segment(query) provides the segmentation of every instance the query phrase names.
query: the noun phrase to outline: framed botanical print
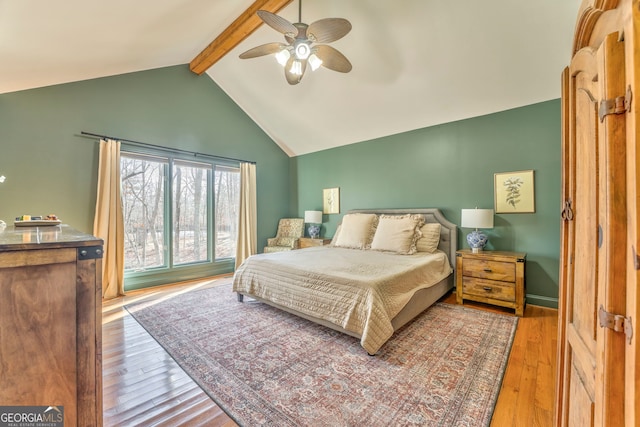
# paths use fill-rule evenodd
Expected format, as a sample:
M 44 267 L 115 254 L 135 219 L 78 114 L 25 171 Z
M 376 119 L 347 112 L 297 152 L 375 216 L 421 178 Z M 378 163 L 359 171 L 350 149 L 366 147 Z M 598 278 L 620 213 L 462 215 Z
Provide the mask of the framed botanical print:
M 340 202 L 339 187 L 335 188 L 323 189 L 323 214 L 336 214 L 340 213 Z
M 494 174 L 494 189 L 495 213 L 531 213 L 535 212 L 534 175 L 534 170 L 497 173 Z

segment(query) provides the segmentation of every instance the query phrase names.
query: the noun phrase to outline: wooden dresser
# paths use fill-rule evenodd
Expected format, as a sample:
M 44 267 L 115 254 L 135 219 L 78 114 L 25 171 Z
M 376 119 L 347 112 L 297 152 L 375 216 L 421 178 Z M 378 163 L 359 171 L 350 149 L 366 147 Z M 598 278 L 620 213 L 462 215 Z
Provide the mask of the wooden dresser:
M 63 406 L 65 427 L 86 426 L 102 426 L 102 409 L 101 278 L 103 242 L 95 237 L 79 232 L 65 225 L 36 227 L 8 227 L 0 230 L 0 406 Z
M 462 304 L 465 299 L 506 307 L 514 308 L 516 316 L 523 316 L 525 301 L 525 267 L 526 253 L 497 251 L 482 251 L 475 253 L 468 249 L 457 251 L 456 256 L 456 291 L 458 304 Z

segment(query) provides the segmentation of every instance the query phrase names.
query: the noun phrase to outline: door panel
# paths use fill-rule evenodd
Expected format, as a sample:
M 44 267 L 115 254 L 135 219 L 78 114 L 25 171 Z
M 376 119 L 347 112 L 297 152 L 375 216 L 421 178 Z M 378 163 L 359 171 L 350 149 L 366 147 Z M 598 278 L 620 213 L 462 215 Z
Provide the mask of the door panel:
M 571 386 L 570 393 L 574 404 L 570 405 L 569 409 L 568 426 L 583 427 L 594 426 L 594 406 L 592 397 L 580 386 L 582 382 L 579 374 L 576 370 L 572 368 L 570 382 Z
M 624 315 L 626 302 L 626 231 L 626 113 L 601 116 L 599 130 L 599 147 L 600 168 L 603 172 L 600 177 L 599 207 L 598 220 L 601 231 L 600 242 L 599 276 L 598 281 L 601 285 L 598 294 L 597 310 L 601 305 L 607 312 Z M 624 363 L 625 341 L 624 333 L 607 328 L 598 327 L 597 332 L 598 350 L 596 364 L 597 389 L 600 394 L 596 396 L 595 416 L 597 420 L 610 425 L 624 425 Z M 625 96 L 625 46 L 621 36 L 618 32 L 607 35 L 599 51 L 597 60 L 603 101 Z
M 599 165 L 597 103 L 599 96 L 596 55 L 592 49 L 584 49 L 574 59 L 569 69 L 569 96 L 568 117 L 570 121 L 567 148 L 572 160 L 563 164 L 563 177 L 567 182 L 565 200 L 572 200 L 573 213 L 570 220 L 563 222 L 570 243 L 568 251 L 562 251 L 568 271 L 565 284 L 566 290 L 564 305 L 565 337 L 564 355 L 565 363 L 564 370 L 561 374 L 565 380 L 563 425 L 593 425 L 593 418 L 596 389 L 595 373 L 596 357 L 596 312 L 598 281 L 598 221 Z
M 563 200 L 572 200 L 573 211 L 571 217 L 563 222 L 563 283 L 563 312 L 559 319 L 565 323 L 561 329 L 564 353 L 561 357 L 559 379 L 565 383 L 557 389 L 564 394 L 558 398 L 563 411 L 557 415 L 559 425 L 622 425 L 624 414 L 624 369 L 619 355 L 625 351 L 620 346 L 620 333 L 599 327 L 598 312 L 600 306 L 614 313 L 624 309 L 626 252 L 624 242 L 626 234 L 626 195 L 624 115 L 607 115 L 599 118 L 600 101 L 624 94 L 624 72 L 619 70 L 624 61 L 624 43 L 616 33 L 606 37 L 599 49 L 583 48 L 574 57 L 568 71 L 568 88 L 565 97 L 568 126 L 563 157 Z

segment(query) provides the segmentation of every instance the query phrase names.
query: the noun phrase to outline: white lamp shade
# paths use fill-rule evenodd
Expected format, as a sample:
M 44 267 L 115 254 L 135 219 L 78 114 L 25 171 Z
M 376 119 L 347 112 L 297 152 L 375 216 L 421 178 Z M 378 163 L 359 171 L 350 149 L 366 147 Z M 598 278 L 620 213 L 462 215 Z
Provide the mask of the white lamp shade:
M 479 209 L 461 209 L 461 227 L 468 228 L 493 228 L 494 209 Z
M 305 215 L 304 219 L 305 223 L 312 224 L 321 224 L 322 222 L 322 211 L 305 211 Z

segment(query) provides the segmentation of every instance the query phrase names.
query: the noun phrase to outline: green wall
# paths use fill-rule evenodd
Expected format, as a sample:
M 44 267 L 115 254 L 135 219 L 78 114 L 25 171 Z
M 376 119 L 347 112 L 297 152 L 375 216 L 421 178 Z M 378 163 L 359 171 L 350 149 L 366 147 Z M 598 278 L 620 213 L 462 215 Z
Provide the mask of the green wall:
M 261 248 L 275 232 L 278 219 L 290 213 L 290 159 L 207 75 L 197 76 L 190 72 L 187 65 L 165 68 L 5 94 L 0 95 L 0 174 L 8 177 L 0 187 L 0 218 L 10 224 L 16 216 L 55 213 L 65 222 L 82 231 L 92 233 L 97 181 L 98 144 L 95 139 L 80 136 L 81 131 L 103 134 L 163 146 L 257 162 L 258 196 L 258 241 Z
M 17 215 L 56 213 L 66 223 L 88 233 L 92 232 L 97 176 L 97 144 L 94 139 L 81 136 L 81 131 L 110 135 L 168 147 L 248 160 L 257 162 L 258 192 L 258 247 L 262 248 L 267 238 L 274 235 L 278 218 L 304 214 L 304 210 L 321 208 L 322 188 L 341 187 L 341 213 L 353 208 L 439 207 L 452 222 L 459 223 L 460 209 L 474 207 L 493 208 L 493 173 L 498 172 L 535 169 L 536 214 L 495 215 L 495 228 L 488 231 L 491 249 L 527 251 L 527 290 L 529 303 L 557 306 L 559 257 L 560 145 L 560 101 L 555 100 L 495 114 L 423 129 L 297 157 L 291 159 L 206 75 L 196 76 L 183 65 L 172 67 L 66 84 L 0 95 L 0 174 L 8 177 L 0 187 L 0 218 L 10 223 Z M 331 236 L 341 215 L 326 216 L 325 235 Z M 458 244 L 464 248 L 467 229 L 463 230 Z
M 555 100 L 494 114 L 418 130 L 292 158 L 292 174 L 298 197 L 291 203 L 301 217 L 305 210 L 322 209 L 322 188 L 340 187 L 341 215 L 325 215 L 323 235 L 332 236 L 340 218 L 348 209 L 367 208 L 404 208 L 439 207 L 449 220 L 459 225 L 461 208 L 494 208 L 493 173 L 534 169 L 535 173 L 535 194 L 536 212 L 531 214 L 496 214 L 494 229 L 486 231 L 489 237 L 489 249 L 527 252 L 526 277 L 528 303 L 557 308 L 559 265 L 561 125 L 560 100 Z M 465 236 L 470 230 L 464 229 L 459 234 L 459 247 L 468 247 Z

